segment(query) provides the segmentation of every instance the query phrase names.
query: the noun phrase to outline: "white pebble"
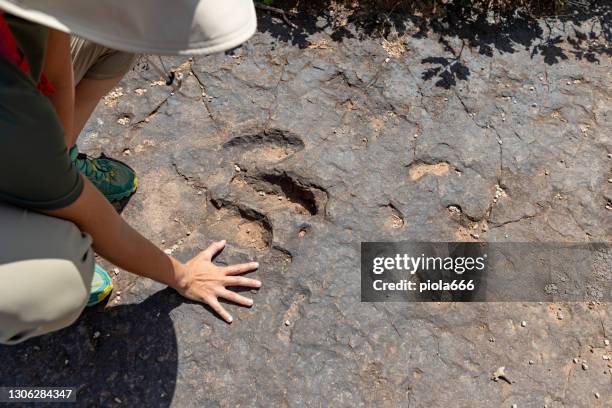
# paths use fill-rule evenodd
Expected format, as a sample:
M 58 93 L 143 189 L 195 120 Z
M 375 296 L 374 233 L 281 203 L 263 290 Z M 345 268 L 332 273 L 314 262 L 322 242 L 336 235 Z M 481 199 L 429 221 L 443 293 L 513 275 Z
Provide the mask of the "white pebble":
M 287 320 L 283 323 L 287 326 L 290 326 L 291 324 L 292 323 L 288 320 Z
M 526 327 L 527 323 L 526 321 L 522 321 L 521 324 L 522 327 Z

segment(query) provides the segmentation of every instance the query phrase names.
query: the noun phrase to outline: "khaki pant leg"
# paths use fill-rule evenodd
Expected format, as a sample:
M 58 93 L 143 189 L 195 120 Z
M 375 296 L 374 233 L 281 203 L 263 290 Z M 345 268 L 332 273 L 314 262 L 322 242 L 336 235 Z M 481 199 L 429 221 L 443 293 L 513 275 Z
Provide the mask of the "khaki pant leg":
M 75 86 L 84 78 L 101 80 L 121 77 L 127 73 L 135 63 L 137 58 L 136 54 L 110 49 L 79 37 L 71 36 L 71 54 L 74 73 Z
M 29 338 L 61 329 L 73 323 L 84 309 L 89 296 L 94 267 L 94 258 L 89 235 L 83 233 L 71 222 L 29 211 L 16 207 L 0 203 L 0 344 L 16 344 Z

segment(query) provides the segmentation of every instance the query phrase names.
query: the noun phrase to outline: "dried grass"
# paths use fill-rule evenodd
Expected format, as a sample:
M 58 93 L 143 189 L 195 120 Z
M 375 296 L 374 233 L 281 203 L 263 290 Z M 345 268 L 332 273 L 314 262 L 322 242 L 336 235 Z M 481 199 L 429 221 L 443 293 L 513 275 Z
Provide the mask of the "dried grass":
M 485 12 L 489 11 L 503 13 L 507 13 L 519 8 L 521 8 L 535 14 L 553 14 L 561 11 L 569 2 L 569 0 L 361 0 L 357 1 L 353 0 L 333 0 L 328 3 L 342 4 L 349 7 L 354 8 L 358 7 L 363 8 L 376 8 L 383 12 L 394 11 L 416 11 L 425 14 L 435 15 L 445 12 L 448 7 L 453 6 L 462 6 L 466 8 L 470 8 L 477 12 Z
M 478 13 L 482 12 L 507 13 L 519 8 L 525 10 L 534 15 L 553 14 L 561 12 L 572 0 L 313 0 L 306 2 L 299 0 L 270 0 L 273 4 L 289 10 L 298 10 L 310 7 L 316 9 L 327 8 L 333 12 L 340 13 L 347 10 L 354 10 L 381 12 L 385 13 L 395 11 L 401 11 L 414 13 L 425 16 L 437 16 L 442 15 L 450 8 L 462 7 Z

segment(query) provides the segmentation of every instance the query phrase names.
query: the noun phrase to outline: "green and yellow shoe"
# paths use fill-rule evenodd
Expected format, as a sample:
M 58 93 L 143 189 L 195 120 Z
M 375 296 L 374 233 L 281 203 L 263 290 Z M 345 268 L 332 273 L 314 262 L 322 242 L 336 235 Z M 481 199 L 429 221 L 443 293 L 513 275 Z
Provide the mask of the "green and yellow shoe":
M 137 187 L 137 178 L 133 169 L 123 162 L 108 157 L 103 154 L 97 158 L 91 158 L 84 154 L 79 152 L 76 145 L 69 150 L 70 158 L 77 169 L 87 177 L 104 195 L 111 202 L 120 200 L 128 197 L 136 191 Z
M 108 274 L 100 265 L 96 263 L 95 266 L 94 273 L 91 286 L 89 299 L 87 305 L 89 307 L 97 304 L 101 302 L 108 297 L 111 292 L 113 288 L 112 280 Z

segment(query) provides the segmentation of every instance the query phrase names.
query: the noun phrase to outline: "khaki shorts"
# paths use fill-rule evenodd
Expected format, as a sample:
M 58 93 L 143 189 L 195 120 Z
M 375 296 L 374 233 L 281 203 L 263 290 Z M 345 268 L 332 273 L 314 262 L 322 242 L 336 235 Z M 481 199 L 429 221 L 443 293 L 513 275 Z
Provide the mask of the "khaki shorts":
M 0 224 L 2 228 L 0 232 L 0 344 L 14 344 L 35 336 L 61 329 L 73 323 L 78 317 L 84 308 L 89 296 L 94 267 L 94 256 L 89 235 L 83 233 L 71 222 L 33 212 L 6 204 L 0 202 Z
M 0 201 L 0 344 L 16 344 L 29 338 L 61 329 L 73 323 L 82 312 L 89 297 L 94 268 L 94 256 L 91 246 L 91 238 L 79 230 L 73 223 L 10 205 Z M 84 78 L 97 79 L 107 79 L 120 77 L 130 69 L 137 57 L 133 54 L 115 51 L 73 36 L 71 47 L 76 84 Z
M 74 80 L 76 85 L 84 78 L 101 80 L 121 77 L 130 70 L 136 61 L 137 55 L 131 53 L 113 50 L 76 36 L 72 36 L 71 41 L 71 53 L 74 72 Z

